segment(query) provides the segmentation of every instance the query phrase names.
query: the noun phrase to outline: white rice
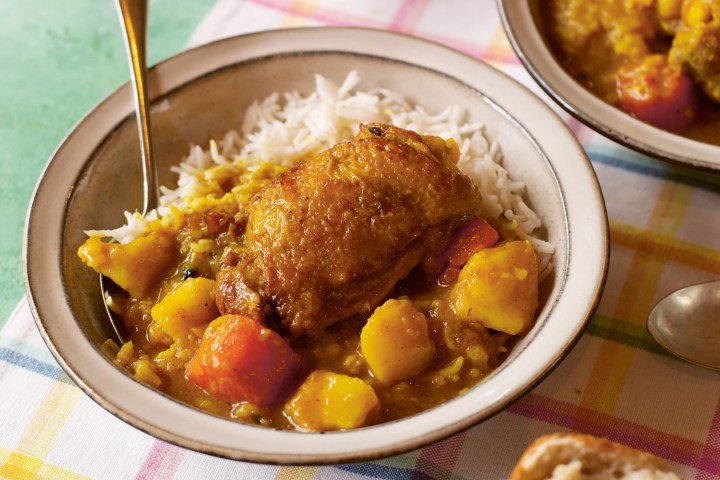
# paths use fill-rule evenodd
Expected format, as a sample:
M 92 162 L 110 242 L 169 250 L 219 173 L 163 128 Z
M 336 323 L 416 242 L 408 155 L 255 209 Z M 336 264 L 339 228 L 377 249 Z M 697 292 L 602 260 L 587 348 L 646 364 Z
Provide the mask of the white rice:
M 552 269 L 551 260 L 554 249 L 553 245 L 537 237 L 534 233 L 541 225 L 540 219 L 523 201 L 524 184 L 512 181 L 502 165 L 502 155 L 499 145 L 485 136 L 483 124 L 466 122 L 466 112 L 458 106 L 450 106 L 433 116 L 421 107 L 412 105 L 396 93 L 382 88 L 363 92 L 354 90 L 360 80 L 357 72 L 351 71 L 340 86 L 316 74 L 316 91 L 305 97 L 297 92 L 276 93 L 249 106 L 239 131 L 230 131 L 217 141 L 211 140 L 207 148 L 192 145 L 189 155 L 173 171 L 179 175 L 176 188 L 161 187 L 160 207 L 143 218 L 138 214 L 125 213 L 126 225 L 113 230 L 88 231 L 88 235 L 102 235 L 124 244 L 142 234 L 147 222 L 172 213 L 169 206 L 186 207 L 196 198 L 216 193 L 216 181 L 235 173 L 237 166 L 253 168 L 267 162 L 292 165 L 310 153 L 326 149 L 341 141 L 353 139 L 360 123 L 388 123 L 420 133 L 455 139 L 460 148 L 459 168 L 477 184 L 483 196 L 483 217 L 513 226 L 520 237 L 530 240 L 540 255 L 540 278 L 544 278 Z

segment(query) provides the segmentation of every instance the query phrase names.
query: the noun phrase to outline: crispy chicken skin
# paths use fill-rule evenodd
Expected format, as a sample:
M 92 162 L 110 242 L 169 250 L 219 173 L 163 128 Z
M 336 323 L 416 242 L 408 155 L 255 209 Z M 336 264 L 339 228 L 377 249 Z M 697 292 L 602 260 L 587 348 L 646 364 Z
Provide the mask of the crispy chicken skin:
M 398 281 L 404 277 L 422 260 L 443 246 L 456 227 L 465 220 L 480 213 L 480 193 L 456 167 L 458 152 L 456 144 L 434 137 L 426 137 L 388 125 L 362 125 L 354 141 L 341 143 L 308 159 L 285 173 L 258 193 L 247 206 L 248 220 L 243 243 L 231 246 L 233 260 L 219 271 L 216 296 L 222 314 L 235 313 L 258 316 L 272 308 L 285 326 L 296 336 L 316 331 L 357 314 L 368 313 L 388 295 Z

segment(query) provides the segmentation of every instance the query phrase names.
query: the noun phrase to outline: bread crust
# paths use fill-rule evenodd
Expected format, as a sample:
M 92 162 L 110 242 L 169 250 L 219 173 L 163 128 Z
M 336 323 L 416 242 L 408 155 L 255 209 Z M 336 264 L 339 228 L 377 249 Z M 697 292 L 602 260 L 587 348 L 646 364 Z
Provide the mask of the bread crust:
M 654 455 L 606 439 L 578 433 L 555 433 L 539 437 L 525 451 L 512 472 L 509 480 L 525 480 L 600 479 L 622 479 L 631 474 L 636 478 L 659 479 L 682 479 L 670 471 L 662 460 Z M 562 466 L 556 471 L 557 466 Z

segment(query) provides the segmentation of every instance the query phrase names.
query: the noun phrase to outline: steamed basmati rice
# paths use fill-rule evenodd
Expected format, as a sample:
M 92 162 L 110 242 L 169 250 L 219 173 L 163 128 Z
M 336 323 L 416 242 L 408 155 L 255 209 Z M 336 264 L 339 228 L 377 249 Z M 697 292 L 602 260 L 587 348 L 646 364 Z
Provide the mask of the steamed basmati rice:
M 552 270 L 551 259 L 555 247 L 533 233 L 542 225 L 540 219 L 526 204 L 522 197 L 526 185 L 511 180 L 502 165 L 502 155 L 499 145 L 485 136 L 483 124 L 466 122 L 466 112 L 458 106 L 450 106 L 433 115 L 420 106 L 412 105 L 397 93 L 381 88 L 365 91 L 354 90 L 360 79 L 354 70 L 338 85 L 320 75 L 315 76 L 316 90 L 306 97 L 297 92 L 276 93 L 249 106 L 239 131 L 231 130 L 219 139 L 210 141 L 208 147 L 192 146 L 189 154 L 173 171 L 179 175 L 176 188 L 161 187 L 160 207 L 143 218 L 140 214 L 125 213 L 126 225 L 113 230 L 88 231 L 88 235 L 102 235 L 124 244 L 144 233 L 147 222 L 173 215 L 173 206 L 182 209 L 192 208 L 193 201 L 209 196 L 220 196 L 219 182 L 236 174 L 238 169 L 258 168 L 267 162 L 291 166 L 309 154 L 327 149 L 339 142 L 352 139 L 357 132 L 359 123 L 387 123 L 423 134 L 455 139 L 460 148 L 459 168 L 477 184 L 483 196 L 483 216 L 501 223 L 515 231 L 520 238 L 530 240 L 540 255 L 540 279 L 544 278 Z

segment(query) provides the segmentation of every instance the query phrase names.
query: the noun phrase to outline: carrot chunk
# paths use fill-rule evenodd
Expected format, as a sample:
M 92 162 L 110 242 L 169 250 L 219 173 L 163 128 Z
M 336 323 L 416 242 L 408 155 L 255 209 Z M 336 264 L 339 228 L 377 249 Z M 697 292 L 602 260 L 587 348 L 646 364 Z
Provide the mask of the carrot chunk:
M 667 63 L 667 59 L 661 55 L 651 55 L 639 64 L 630 64 L 620 69 L 616 75 L 619 100 L 622 108 L 640 120 L 668 130 L 680 130 L 689 125 L 696 115 L 697 103 L 695 88 L 688 74 L 678 67 Z
M 488 222 L 481 218 L 474 218 L 467 223 L 456 232 L 450 242 L 447 248 L 440 257 L 440 261 L 444 265 L 444 269 L 440 277 L 440 283 L 447 286 L 457 280 L 460 270 L 468 261 L 474 253 L 484 248 L 488 248 L 493 246 L 499 241 L 499 234 Z
M 187 379 L 210 393 L 231 402 L 240 402 L 245 401 L 262 406 L 273 404 L 280 392 L 299 366 L 300 358 L 282 337 L 253 319 L 238 315 L 229 315 L 220 317 L 209 324 L 196 353 L 188 365 L 186 372 Z

